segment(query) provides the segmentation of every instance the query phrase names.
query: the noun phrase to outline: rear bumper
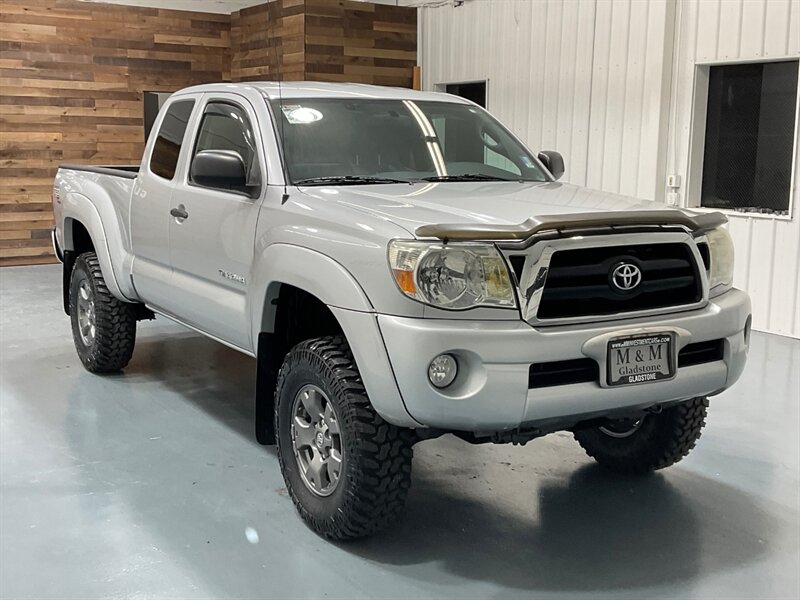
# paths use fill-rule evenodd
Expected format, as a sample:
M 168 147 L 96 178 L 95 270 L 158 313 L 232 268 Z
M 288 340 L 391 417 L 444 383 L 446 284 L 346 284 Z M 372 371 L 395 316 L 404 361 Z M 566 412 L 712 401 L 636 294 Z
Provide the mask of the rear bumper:
M 731 290 L 699 309 L 682 313 L 614 322 L 535 328 L 522 321 L 477 321 L 420 319 L 378 315 L 378 322 L 405 409 L 414 420 L 429 427 L 478 432 L 495 432 L 543 422 L 653 405 L 691 397 L 718 393 L 733 384 L 741 374 L 746 360 L 748 336 L 747 325 L 751 310 L 749 296 L 740 290 Z M 529 389 L 530 364 L 588 357 L 599 362 L 599 373 L 605 373 L 603 349 L 608 338 L 649 331 L 669 331 L 675 334 L 677 350 L 688 344 L 723 339 L 723 359 L 678 369 L 676 376 L 671 380 L 621 387 L 609 388 L 599 381 Z M 436 389 L 427 380 L 427 369 L 431 360 L 440 353 L 452 353 L 459 361 L 459 374 L 454 383 L 443 390 Z

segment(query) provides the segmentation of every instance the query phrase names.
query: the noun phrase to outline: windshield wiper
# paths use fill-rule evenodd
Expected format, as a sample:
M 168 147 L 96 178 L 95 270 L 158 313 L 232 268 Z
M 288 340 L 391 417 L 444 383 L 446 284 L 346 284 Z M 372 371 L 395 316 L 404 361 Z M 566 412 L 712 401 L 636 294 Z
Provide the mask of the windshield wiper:
M 513 181 L 515 180 L 484 174 L 473 173 L 469 174 L 445 175 L 425 177 L 421 180 L 432 182 L 448 182 L 471 181 Z
M 304 179 L 294 182 L 295 185 L 349 185 L 372 184 L 379 184 L 400 183 L 411 184 L 412 182 L 408 180 L 365 176 L 345 175 L 347 176 L 339 176 L 317 177 Z

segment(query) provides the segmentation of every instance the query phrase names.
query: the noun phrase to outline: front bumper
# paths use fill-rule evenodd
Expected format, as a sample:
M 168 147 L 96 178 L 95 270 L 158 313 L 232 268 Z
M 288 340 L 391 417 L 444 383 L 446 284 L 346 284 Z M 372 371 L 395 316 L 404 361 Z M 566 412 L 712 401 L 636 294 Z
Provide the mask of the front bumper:
M 732 385 L 741 375 L 746 359 L 751 304 L 747 293 L 734 289 L 712 300 L 704 308 L 682 313 L 612 322 L 535 328 L 522 321 L 481 321 L 421 319 L 379 315 L 378 322 L 405 408 L 414 420 L 428 427 L 487 433 L 571 418 L 575 421 L 612 411 L 640 408 L 691 397 L 715 394 Z M 653 330 L 674 332 L 678 349 L 690 343 L 724 339 L 723 359 L 678 369 L 674 379 L 615 388 L 603 387 L 597 382 L 529 389 L 530 364 L 590 357 L 600 362 L 600 373 L 604 373 L 604 357 L 596 351 L 608 337 L 624 336 Z M 434 388 L 426 379 L 429 362 L 440 353 L 452 353 L 459 361 L 459 375 L 452 385 L 442 390 Z

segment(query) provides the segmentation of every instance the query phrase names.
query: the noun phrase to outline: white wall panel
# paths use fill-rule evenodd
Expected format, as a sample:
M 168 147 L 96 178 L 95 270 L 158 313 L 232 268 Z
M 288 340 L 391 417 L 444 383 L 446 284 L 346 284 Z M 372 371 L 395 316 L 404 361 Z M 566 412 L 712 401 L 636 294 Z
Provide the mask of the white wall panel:
M 488 108 L 535 150 L 557 149 L 564 154 L 567 165 L 566 180 L 584 184 L 586 180 L 595 2 L 549 0 L 533 2 L 508 0 L 490 1 L 477 0 L 455 9 L 450 6 L 420 9 L 420 51 L 424 89 L 434 89 L 437 84 L 488 79 Z
M 672 47 L 673 0 L 600 0 L 473 0 L 458 8 L 450 6 L 420 8 L 421 54 L 424 88 L 433 90 L 437 84 L 489 79 L 488 107 L 535 150 L 556 149 L 563 153 L 568 167 L 564 180 L 605 190 L 652 198 L 662 198 L 669 77 L 664 77 L 666 49 Z
M 672 18 L 674 3 L 666 1 L 640 2 L 634 0 L 598 1 L 592 81 L 590 156 L 590 167 L 587 186 L 652 199 L 663 199 L 663 156 L 666 146 L 665 127 L 669 97 L 669 79 L 665 77 L 665 59 L 672 46 Z
M 742 3 L 736 8 L 742 15 L 740 29 L 740 35 L 736 51 L 725 56 L 728 58 L 741 56 L 762 57 L 764 49 L 764 31 L 766 0 L 748 0 Z M 727 10 L 734 10 L 733 5 Z
M 472 0 L 461 7 L 420 8 L 420 51 L 424 89 L 434 89 L 437 84 L 488 79 L 488 107 L 534 150 L 553 149 L 563 152 L 567 165 L 566 182 L 663 201 L 667 173 L 679 174 L 684 184 L 679 191 L 683 206 L 697 205 L 689 190 L 703 155 L 692 151 L 692 140 L 702 136 L 705 116 L 702 85 L 696 81 L 697 65 L 740 60 L 770 60 L 800 56 L 800 3 L 795 0 L 558 0 Z M 754 301 L 754 328 L 800 338 L 800 201 L 797 193 L 800 163 L 795 166 L 793 220 L 730 214 L 730 227 L 737 249 L 735 284 L 749 291 Z
M 678 2 L 676 47 L 673 69 L 674 102 L 672 106 L 667 169 L 683 176 L 682 204 L 696 207 L 702 153 L 703 121 L 697 114 L 704 115 L 702 87 L 698 78 L 698 65 L 757 60 L 776 60 L 800 57 L 800 4 L 794 0 L 701 0 Z M 750 292 L 753 302 L 753 328 L 800 338 L 800 201 L 797 188 L 800 160 L 796 152 L 794 185 L 792 192 L 793 219 L 729 214 L 730 228 L 736 247 L 737 259 L 734 283 Z

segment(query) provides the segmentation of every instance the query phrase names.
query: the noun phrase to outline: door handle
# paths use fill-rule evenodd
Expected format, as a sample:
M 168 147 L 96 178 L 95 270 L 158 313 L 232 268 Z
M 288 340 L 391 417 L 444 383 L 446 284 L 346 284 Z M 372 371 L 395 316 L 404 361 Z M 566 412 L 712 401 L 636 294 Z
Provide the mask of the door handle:
M 170 210 L 170 215 L 177 219 L 184 220 L 188 218 L 188 213 L 185 209 L 184 205 L 180 204 L 179 206 Z

